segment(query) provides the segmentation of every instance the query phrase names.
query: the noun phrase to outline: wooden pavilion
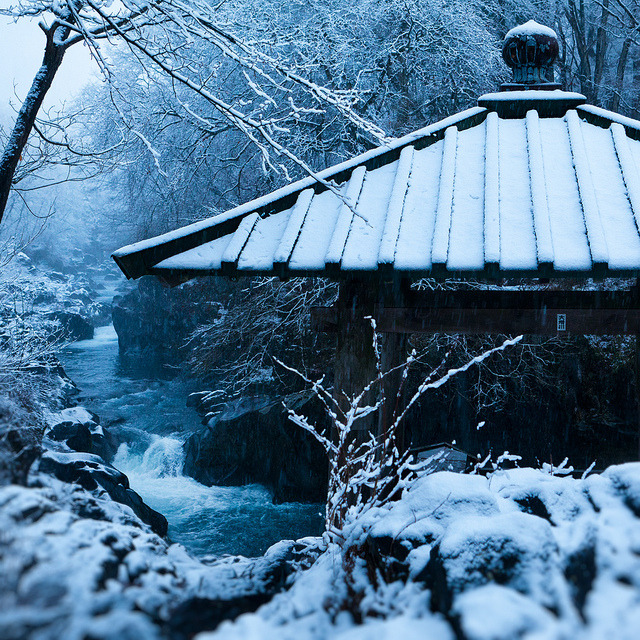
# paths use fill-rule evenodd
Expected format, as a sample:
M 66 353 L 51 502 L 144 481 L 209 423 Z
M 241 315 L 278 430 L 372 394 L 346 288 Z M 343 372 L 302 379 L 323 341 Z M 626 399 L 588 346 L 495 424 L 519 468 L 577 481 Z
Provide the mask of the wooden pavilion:
M 151 274 L 174 284 L 202 275 L 299 277 L 318 276 L 340 280 L 340 296 L 335 308 L 315 310 L 317 326 L 338 332 L 336 387 L 349 392 L 361 388 L 372 376 L 371 336 L 362 317 L 371 314 L 386 337 L 387 365 L 394 363 L 407 333 L 423 332 L 564 334 L 640 334 L 640 299 L 636 286 L 607 290 L 515 291 L 508 288 L 414 292 L 409 285 L 418 278 L 478 280 L 499 284 L 507 278 L 620 280 L 640 277 L 640 122 L 588 104 L 583 95 L 561 91 L 558 85 L 546 81 L 559 47 L 554 32 L 531 21 L 507 33 L 502 55 L 514 72 L 514 82 L 503 86 L 500 92 L 481 96 L 476 106 L 319 173 L 322 183 L 309 177 L 222 214 L 115 251 L 113 257 L 129 279 Z

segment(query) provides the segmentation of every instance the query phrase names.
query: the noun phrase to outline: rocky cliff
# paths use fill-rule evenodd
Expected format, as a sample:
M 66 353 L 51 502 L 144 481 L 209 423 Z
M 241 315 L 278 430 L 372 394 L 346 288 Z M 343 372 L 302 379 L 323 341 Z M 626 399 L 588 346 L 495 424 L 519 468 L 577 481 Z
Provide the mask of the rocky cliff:
M 227 403 L 221 413 L 208 420 L 203 430 L 190 436 L 185 443 L 185 460 L 184 473 L 207 485 L 231 485 L 258 483 L 265 485 L 272 491 L 276 502 L 292 501 L 323 502 L 326 497 L 328 463 L 323 449 L 311 435 L 288 421 L 285 406 L 303 412 L 320 425 L 327 422 L 318 401 L 307 392 L 281 397 L 264 395 L 244 397 Z

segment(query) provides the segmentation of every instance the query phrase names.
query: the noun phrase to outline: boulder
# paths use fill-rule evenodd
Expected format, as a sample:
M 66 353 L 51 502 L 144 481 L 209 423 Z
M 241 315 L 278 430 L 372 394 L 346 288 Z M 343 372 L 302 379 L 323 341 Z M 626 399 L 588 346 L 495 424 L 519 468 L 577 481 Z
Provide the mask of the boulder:
M 508 587 L 494 584 L 489 584 L 462 594 L 457 600 L 454 607 L 452 621 L 457 631 L 457 636 L 466 640 L 512 640 L 518 638 L 557 638 L 557 619 L 543 607 Z
M 633 512 L 636 517 L 640 517 L 640 462 L 635 462 L 622 465 L 611 466 L 602 474 L 604 478 L 610 480 L 616 492 L 621 498 L 626 506 Z
M 114 501 L 127 506 L 158 535 L 163 536 L 167 534 L 168 525 L 165 517 L 145 504 L 140 496 L 130 488 L 127 476 L 110 465 L 106 463 L 98 456 L 86 453 L 67 453 L 47 451 L 42 455 L 37 469 L 42 473 L 49 474 L 64 482 L 77 484 L 88 491 L 94 491 L 100 487 L 105 490 Z
M 273 594 L 259 593 L 255 594 L 244 594 L 230 599 L 193 597 L 182 602 L 172 612 L 171 616 L 166 625 L 168 636 L 174 640 L 189 640 L 197 633 L 204 630 L 214 630 L 222 621 L 233 620 L 243 614 L 253 612 L 270 600 Z
M 25 484 L 31 466 L 40 454 L 42 449 L 41 445 L 43 429 L 38 417 L 31 409 L 18 401 L 7 396 L 0 396 L 0 486 L 7 484 Z
M 313 436 L 295 425 L 289 420 L 283 403 L 304 414 L 313 422 L 325 421 L 324 413 L 317 400 L 309 392 L 282 397 L 262 396 L 245 397 L 229 402 L 223 411 L 209 422 L 206 430 L 192 435 L 185 443 L 185 462 L 183 472 L 205 485 L 239 485 L 257 482 L 268 487 L 274 493 L 274 502 L 298 501 L 307 502 L 322 502 L 326 497 L 328 463 L 323 449 Z
M 248 560 L 251 564 L 250 573 L 254 587 L 253 592 L 249 593 L 242 589 L 235 593 L 230 590 L 225 597 L 210 598 L 194 597 L 187 598 L 171 611 L 165 626 L 166 634 L 174 640 L 186 640 L 193 637 L 199 631 L 216 629 L 220 623 L 229 620 L 234 620 L 243 614 L 253 612 L 269 601 L 278 593 L 285 591 L 289 585 L 289 580 L 299 568 L 311 566 L 320 554 L 320 546 L 311 539 L 307 539 L 311 544 L 286 540 L 277 543 L 268 549 L 264 556 Z
M 46 314 L 45 318 L 51 321 L 55 321 L 59 324 L 65 338 L 74 341 L 92 339 L 94 335 L 94 327 L 92 323 L 79 314 L 67 311 L 55 311 Z
M 461 517 L 445 531 L 444 535 L 437 545 L 433 547 L 429 563 L 423 575 L 418 577 L 429 585 L 433 593 L 432 608 L 449 614 L 453 603 L 459 594 L 490 584 L 506 586 L 526 596 L 543 607 L 552 610 L 557 609 L 559 600 L 558 585 L 563 582 L 557 546 L 550 524 L 541 518 L 526 513 L 512 512 L 489 517 L 477 516 Z
M 80 452 L 93 453 L 92 435 L 87 425 L 68 421 L 57 424 L 48 431 L 47 436 L 52 440 L 65 442 L 69 447 L 75 451 Z
M 118 336 L 120 351 L 127 356 L 160 359 L 163 363 L 180 361 L 186 354 L 183 348 L 186 339 L 199 324 L 212 321 L 216 316 L 219 303 L 211 303 L 212 298 L 217 299 L 227 285 L 218 282 L 195 280 L 173 289 L 163 285 L 157 278 L 149 276 L 139 279 L 137 288 L 124 295 L 114 297 L 112 309 L 112 321 Z M 162 309 L 162 313 L 158 313 L 158 309 Z
M 11 484 L 25 484 L 31 466 L 41 452 L 41 436 L 42 430 L 36 425 L 22 419 L 18 407 L 6 398 L 0 398 L 0 486 Z
M 101 425 L 99 416 L 79 406 L 65 408 L 57 414 L 58 420 L 45 434 L 52 440 L 65 443 L 71 449 L 78 452 L 92 453 L 109 462 L 113 459 L 117 451 L 118 442 L 115 436 Z

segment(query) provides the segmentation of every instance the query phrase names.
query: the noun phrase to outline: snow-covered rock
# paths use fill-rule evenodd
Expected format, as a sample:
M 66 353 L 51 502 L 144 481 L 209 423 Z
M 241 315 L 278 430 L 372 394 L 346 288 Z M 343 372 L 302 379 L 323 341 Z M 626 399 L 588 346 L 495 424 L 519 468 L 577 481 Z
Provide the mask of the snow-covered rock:
M 458 594 L 483 585 L 495 583 L 509 586 L 544 606 L 556 608 L 560 597 L 557 591 L 562 581 L 557 545 L 548 522 L 538 517 L 517 512 L 500 514 L 493 517 L 475 516 L 457 519 L 455 526 L 447 528 L 438 544 L 433 551 L 430 563 L 434 603 L 438 602 L 438 608 L 447 612 Z
M 551 612 L 512 589 L 496 584 L 489 584 L 460 595 L 456 602 L 453 613 L 457 616 L 457 620 L 462 636 L 470 640 L 512 640 L 516 638 L 553 638 L 562 637 L 559 633 L 561 625 L 558 620 Z
M 325 452 L 312 435 L 294 425 L 288 418 L 285 406 L 301 411 L 312 420 L 322 421 L 325 412 L 313 394 L 299 393 L 284 396 L 278 394 L 243 397 L 227 402 L 220 413 L 208 419 L 205 428 L 189 436 L 185 443 L 185 462 L 183 472 L 205 485 L 234 485 L 258 483 L 268 487 L 277 502 L 322 502 L 326 496 L 327 466 Z
M 198 640 L 227 640 L 269 638 L 330 639 L 429 637 L 441 640 L 510 640 L 521 638 L 540 640 L 636 638 L 640 617 L 640 462 L 610 467 L 605 473 L 581 479 L 553 476 L 543 470 L 519 469 L 497 472 L 487 478 L 439 472 L 412 483 L 399 501 L 352 516 L 315 565 L 297 575 L 290 589 L 256 611 L 222 624 L 215 632 L 198 635 Z
M 25 482 L 31 465 L 40 453 L 40 438 L 42 429 L 33 415 L 17 402 L 7 397 L 0 396 L 0 487 L 6 484 Z
M 117 440 L 111 431 L 100 424 L 100 417 L 94 413 L 81 406 L 74 406 L 55 412 L 48 412 L 47 417 L 48 427 L 45 432 L 46 439 L 58 442 L 62 442 L 73 451 L 91 453 L 96 454 L 108 462 L 112 461 L 117 451 L 118 444 Z
M 98 456 L 87 453 L 45 451 L 36 464 L 37 483 L 47 485 L 51 476 L 61 481 L 78 485 L 90 492 L 105 492 L 114 501 L 129 508 L 141 520 L 150 526 L 153 531 L 159 535 L 166 536 L 168 526 L 166 518 L 146 505 L 138 494 L 130 488 L 127 476 L 105 462 Z
M 225 557 L 207 562 L 192 559 L 180 545 L 171 545 L 153 533 L 129 510 L 104 496 L 95 496 L 78 486 L 63 483 L 52 479 L 47 487 L 8 486 L 0 489 L 0 636 L 4 640 L 22 640 L 29 638 L 48 640 L 112 639 L 151 640 L 158 638 L 186 639 L 198 631 L 215 628 L 220 622 L 261 606 L 283 586 L 304 546 L 285 541 L 271 548 L 264 557 L 252 560 L 240 557 Z
M 87 272 L 77 269 L 75 273 L 62 273 L 51 269 L 48 265 L 41 261 L 32 260 L 23 253 L 17 255 L 7 264 L 3 265 L 0 276 L 0 334 L 17 324 L 23 331 L 26 326 L 41 335 L 48 334 L 52 339 L 77 340 L 93 338 L 94 326 L 108 323 L 111 305 L 95 301 L 98 296 L 94 285 L 89 281 Z

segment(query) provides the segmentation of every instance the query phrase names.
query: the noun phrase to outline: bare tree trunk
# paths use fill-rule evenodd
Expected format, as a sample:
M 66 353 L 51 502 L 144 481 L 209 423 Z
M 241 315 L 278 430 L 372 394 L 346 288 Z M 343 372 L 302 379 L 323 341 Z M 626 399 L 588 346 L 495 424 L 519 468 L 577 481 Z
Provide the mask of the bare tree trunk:
M 578 8 L 575 0 L 571 0 L 564 12 L 567 19 L 572 29 L 573 40 L 578 52 L 579 66 L 578 77 L 580 81 L 581 91 L 586 96 L 589 101 L 594 102 L 593 89 L 593 81 L 591 75 L 591 67 L 589 58 L 590 50 L 590 46 L 588 40 L 588 26 L 586 22 L 585 13 L 584 0 L 580 0 Z
M 616 81 L 613 96 L 611 100 L 610 108 L 613 112 L 618 110 L 624 83 L 625 72 L 629 51 L 631 44 L 631 38 L 627 37 L 623 43 L 616 70 Z
M 605 59 L 608 45 L 607 38 L 607 26 L 609 14 L 609 0 L 603 0 L 601 15 L 597 30 L 594 77 L 594 100 L 597 102 L 605 66 Z
M 57 37 L 64 36 L 58 41 L 64 41 L 68 28 L 58 26 L 54 24 L 46 33 L 47 40 L 42 64 L 34 79 L 28 94 L 19 112 L 12 131 L 10 135 L 0 161 L 0 223 L 5 211 L 15 172 L 43 101 L 61 64 L 66 49 L 64 45 L 56 44 Z

